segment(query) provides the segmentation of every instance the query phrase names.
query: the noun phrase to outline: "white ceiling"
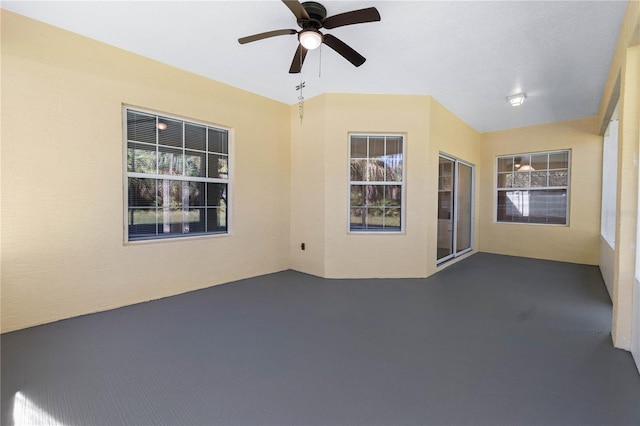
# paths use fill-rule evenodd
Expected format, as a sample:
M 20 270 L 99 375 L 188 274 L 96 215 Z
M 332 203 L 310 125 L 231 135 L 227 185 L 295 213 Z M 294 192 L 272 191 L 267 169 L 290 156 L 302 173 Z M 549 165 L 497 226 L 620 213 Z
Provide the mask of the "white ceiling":
M 289 74 L 288 70 L 297 45 L 296 35 L 281 36 L 241 45 L 236 41 L 240 37 L 276 29 L 298 28 L 293 15 L 280 0 L 259 1 L 2 1 L 3 8 L 213 79 L 289 104 L 297 103 L 298 97 L 295 87 L 302 79 L 307 83 L 303 93 L 306 99 L 322 93 L 375 93 L 431 95 L 475 129 L 484 132 L 596 115 L 627 1 L 321 1 L 330 15 L 375 5 L 381 15 L 382 21 L 321 31 L 335 35 L 368 59 L 357 69 L 327 46 L 308 53 L 301 75 Z M 526 92 L 528 100 L 520 107 L 510 107 L 504 97 L 521 91 Z

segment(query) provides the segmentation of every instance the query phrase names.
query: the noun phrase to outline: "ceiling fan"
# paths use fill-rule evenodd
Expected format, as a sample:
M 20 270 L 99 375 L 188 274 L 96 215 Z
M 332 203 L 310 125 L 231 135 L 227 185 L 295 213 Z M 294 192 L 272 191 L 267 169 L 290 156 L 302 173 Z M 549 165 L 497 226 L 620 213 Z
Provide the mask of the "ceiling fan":
M 319 31 L 321 28 L 330 29 L 348 25 L 378 21 L 382 20 L 378 11 L 375 7 L 356 10 L 326 17 L 327 12 L 324 6 L 317 2 L 309 1 L 301 3 L 297 0 L 281 0 L 288 7 L 297 19 L 297 23 L 301 30 L 288 29 L 274 30 L 237 39 L 240 44 L 244 44 L 276 36 L 297 34 L 299 43 L 288 73 L 299 73 L 301 69 L 308 50 L 314 49 L 324 43 L 357 67 L 363 64 L 367 59 L 336 37 L 330 34 L 323 34 Z

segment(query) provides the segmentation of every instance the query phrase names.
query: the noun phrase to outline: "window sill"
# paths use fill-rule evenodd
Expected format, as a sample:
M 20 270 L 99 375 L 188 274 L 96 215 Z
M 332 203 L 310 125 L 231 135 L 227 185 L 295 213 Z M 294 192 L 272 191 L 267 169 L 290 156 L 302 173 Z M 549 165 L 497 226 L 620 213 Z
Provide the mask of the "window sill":
M 517 222 L 495 221 L 494 220 L 494 224 L 514 225 L 539 226 L 563 227 L 567 227 L 571 226 L 568 223 L 566 224 L 541 223 L 537 223 Z
M 228 237 L 232 234 L 228 233 L 217 233 L 213 234 L 202 234 L 186 236 L 181 236 L 158 238 L 141 239 L 133 240 L 125 240 L 124 243 L 125 246 L 132 245 L 130 246 L 140 245 L 144 245 L 158 243 L 163 243 L 175 241 L 179 241 L 181 242 L 188 241 L 192 241 L 215 238 L 221 238 Z

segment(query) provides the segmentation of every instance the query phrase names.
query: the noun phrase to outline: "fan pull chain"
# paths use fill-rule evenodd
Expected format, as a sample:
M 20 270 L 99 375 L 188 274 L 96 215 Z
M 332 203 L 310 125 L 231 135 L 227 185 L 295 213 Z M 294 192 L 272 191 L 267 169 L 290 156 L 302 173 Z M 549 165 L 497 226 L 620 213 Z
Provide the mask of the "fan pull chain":
M 319 52 L 319 73 L 318 75 L 320 79 L 321 77 L 321 71 L 322 53 L 322 45 L 320 45 Z
M 302 90 L 305 86 L 305 82 L 301 80 L 299 85 L 297 86 L 296 87 L 296 91 L 300 90 L 300 93 L 298 97 L 298 102 L 299 116 L 301 123 L 303 118 L 304 112 L 304 99 L 303 95 Z

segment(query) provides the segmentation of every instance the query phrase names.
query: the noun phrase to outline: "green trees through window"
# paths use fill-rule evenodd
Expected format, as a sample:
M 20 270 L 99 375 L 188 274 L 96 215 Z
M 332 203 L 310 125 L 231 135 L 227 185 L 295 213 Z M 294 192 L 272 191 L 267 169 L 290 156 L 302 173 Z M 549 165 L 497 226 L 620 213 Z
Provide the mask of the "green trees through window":
M 404 140 L 403 136 L 395 135 L 350 135 L 350 223 L 349 230 L 355 232 L 400 232 L 402 228 L 403 185 L 404 177 L 403 162 Z
M 143 112 L 126 109 L 126 123 L 125 127 L 127 160 L 127 240 L 150 239 L 218 233 L 226 233 L 228 229 L 229 155 L 229 139 L 227 130 Z

